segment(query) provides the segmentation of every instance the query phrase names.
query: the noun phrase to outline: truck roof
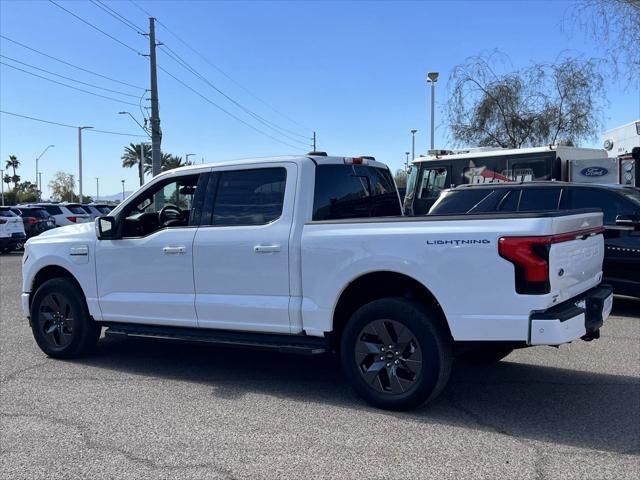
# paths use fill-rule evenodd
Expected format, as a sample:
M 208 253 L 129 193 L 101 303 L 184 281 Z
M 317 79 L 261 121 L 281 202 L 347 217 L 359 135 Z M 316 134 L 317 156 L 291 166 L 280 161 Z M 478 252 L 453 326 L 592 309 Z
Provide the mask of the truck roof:
M 552 151 L 559 152 L 568 151 L 578 153 L 593 153 L 595 158 L 601 157 L 606 158 L 608 153 L 603 149 L 588 148 L 550 145 L 545 146 L 523 148 L 517 149 L 506 149 L 500 148 L 487 150 L 471 149 L 457 153 L 442 155 L 431 155 L 414 159 L 412 162 L 416 164 L 424 162 L 440 160 L 447 160 L 470 159 L 482 157 L 490 157 L 508 155 L 520 155 L 549 152 Z
M 161 175 L 172 173 L 189 171 L 192 170 L 196 171 L 204 168 L 219 167 L 228 167 L 250 165 L 258 165 L 285 161 L 300 164 L 308 162 L 312 162 L 317 165 L 328 164 L 344 164 L 346 160 L 357 158 L 364 159 L 364 164 L 371 166 L 383 168 L 388 168 L 386 164 L 376 161 L 373 157 L 363 156 L 337 156 L 315 155 L 293 155 L 289 156 L 275 156 L 230 160 L 197 164 L 181 167 L 164 172 Z

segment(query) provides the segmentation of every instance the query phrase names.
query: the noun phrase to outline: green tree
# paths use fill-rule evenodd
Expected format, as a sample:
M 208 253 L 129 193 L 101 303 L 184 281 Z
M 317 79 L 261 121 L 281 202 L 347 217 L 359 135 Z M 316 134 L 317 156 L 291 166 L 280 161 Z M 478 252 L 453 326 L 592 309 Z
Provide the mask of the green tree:
M 135 144 L 131 143 L 129 146 L 124 147 L 124 152 L 121 157 L 122 161 L 122 166 L 125 168 L 137 167 L 139 163 L 140 153 L 142 150 L 144 163 L 143 164 L 143 170 L 145 174 L 152 174 L 152 148 L 150 144 Z M 182 157 L 166 153 L 162 153 L 161 160 L 161 171 L 165 171 L 192 164 L 191 161 L 183 162 Z
M 501 73 L 496 72 L 497 62 L 504 57 L 498 51 L 486 56 L 473 57 L 454 68 L 449 80 L 450 97 L 446 109 L 451 134 L 455 143 L 467 146 L 491 146 L 507 148 L 517 148 L 550 144 L 569 144 L 578 145 L 583 140 L 593 138 L 600 130 L 604 92 L 604 80 L 595 61 L 568 57 L 551 64 L 537 63 L 523 69 Z
M 74 192 L 75 183 L 75 179 L 74 175 L 63 171 L 59 171 L 55 173 L 53 178 L 48 185 L 52 193 L 52 198 L 57 201 L 73 201 L 78 198 Z
M 7 169 L 11 168 L 14 174 L 10 178 L 10 182 L 14 182 L 14 190 L 17 189 L 17 186 L 20 180 L 20 176 L 16 172 L 17 168 L 20 166 L 20 162 L 15 155 L 10 155 L 8 159 L 4 162 Z
M 37 202 L 39 198 L 39 193 L 37 185 L 28 181 L 26 181 L 19 184 L 15 190 L 16 203 L 24 203 Z

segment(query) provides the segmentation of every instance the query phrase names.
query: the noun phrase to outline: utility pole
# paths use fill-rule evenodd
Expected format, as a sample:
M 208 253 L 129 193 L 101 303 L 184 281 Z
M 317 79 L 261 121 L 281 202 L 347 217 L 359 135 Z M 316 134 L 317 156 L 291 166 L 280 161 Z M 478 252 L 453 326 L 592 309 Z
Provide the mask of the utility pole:
M 434 148 L 434 140 L 435 124 L 434 126 L 435 118 L 435 84 L 438 80 L 439 74 L 438 72 L 429 72 L 427 76 L 427 81 L 431 83 L 431 126 L 430 124 L 431 132 L 431 136 L 430 149 L 433 150 Z
M 316 149 L 316 133 L 317 132 L 313 131 L 313 150 L 315 153 Z
M 83 199 L 83 183 L 82 162 L 82 129 L 90 129 L 94 127 L 90 126 L 78 126 L 78 148 L 79 170 L 79 202 L 82 203 Z
M 99 177 L 96 177 L 96 201 L 99 201 Z
M 144 169 L 143 165 L 144 161 L 144 147 L 145 145 L 142 141 L 139 145 L 140 149 L 138 161 L 139 179 L 140 186 L 143 186 L 144 182 Z
M 149 55 L 150 61 L 151 119 L 150 117 L 151 128 L 152 150 L 152 174 L 154 177 L 161 173 L 161 140 L 162 136 L 160 124 L 158 97 L 156 54 L 155 25 L 155 18 L 149 17 L 149 31 L 150 51 Z
M 4 170 L 0 169 L 0 178 L 1 198 L 1 205 L 3 206 L 5 205 L 4 200 Z
M 122 201 L 124 201 L 125 197 L 125 179 L 121 180 L 122 186 Z

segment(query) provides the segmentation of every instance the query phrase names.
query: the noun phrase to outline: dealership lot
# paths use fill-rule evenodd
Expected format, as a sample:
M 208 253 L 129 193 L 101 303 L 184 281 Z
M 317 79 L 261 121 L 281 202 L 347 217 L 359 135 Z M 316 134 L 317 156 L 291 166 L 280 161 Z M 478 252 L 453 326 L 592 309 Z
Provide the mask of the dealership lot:
M 36 346 L 19 306 L 21 254 L 0 256 L 0 478 L 530 478 L 638 478 L 640 474 L 640 301 L 616 297 L 613 314 L 596 342 L 516 351 L 500 364 L 490 367 L 457 366 L 446 392 L 433 404 L 409 413 L 392 413 L 369 408 L 348 389 L 335 360 L 229 349 L 172 342 L 131 339 L 102 339 L 95 356 L 71 361 L 56 361 L 45 357 Z

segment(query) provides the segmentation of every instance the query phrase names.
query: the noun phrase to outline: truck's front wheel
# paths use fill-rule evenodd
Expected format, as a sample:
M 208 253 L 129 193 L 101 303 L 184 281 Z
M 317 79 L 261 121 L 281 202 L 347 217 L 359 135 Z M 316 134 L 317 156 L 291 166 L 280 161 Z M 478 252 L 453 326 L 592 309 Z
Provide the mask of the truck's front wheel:
M 341 362 L 347 377 L 357 393 L 374 406 L 385 409 L 406 410 L 420 405 L 436 397 L 448 382 L 453 357 L 450 337 L 432 313 L 419 304 L 402 298 L 388 298 L 374 301 L 363 306 L 357 310 L 345 327 L 341 341 Z
M 60 358 L 68 358 L 81 355 L 91 350 L 99 339 L 101 328 L 90 316 L 82 293 L 74 282 L 65 278 L 55 278 L 45 282 L 36 290 L 31 306 L 31 314 L 32 332 L 37 343 L 41 350 L 51 357 Z

